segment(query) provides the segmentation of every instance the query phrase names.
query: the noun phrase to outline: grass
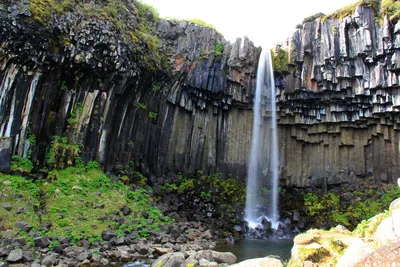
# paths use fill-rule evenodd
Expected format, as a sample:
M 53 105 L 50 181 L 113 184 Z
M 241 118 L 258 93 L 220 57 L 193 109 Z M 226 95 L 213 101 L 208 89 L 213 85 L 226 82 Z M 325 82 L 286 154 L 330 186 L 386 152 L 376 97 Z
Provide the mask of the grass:
M 133 187 L 126 186 L 120 181 L 113 181 L 97 168 L 95 163 L 82 168 L 72 167 L 52 173 L 53 180 L 45 180 L 31 181 L 22 177 L 5 175 L 0 174 L 0 191 L 5 197 L 1 202 L 10 202 L 14 209 L 9 213 L 0 206 L 0 215 L 5 223 L 5 228 L 15 230 L 15 222 L 24 221 L 32 225 L 35 232 L 41 232 L 39 227 L 42 223 L 49 222 L 52 227 L 44 234 L 55 237 L 62 236 L 69 238 L 73 244 L 78 244 L 80 240 L 85 239 L 92 243 L 101 241 L 101 231 L 112 228 L 119 237 L 136 230 L 138 234 L 138 238 L 148 236 L 150 231 L 157 230 L 160 224 L 170 223 L 169 217 L 162 216 L 162 211 L 152 204 L 151 190 L 141 186 Z M 144 209 L 149 213 L 149 218 L 153 219 L 154 223 L 148 224 L 141 214 Z M 125 206 L 129 207 L 132 211 L 125 217 L 120 210 Z M 28 211 L 23 214 L 15 214 L 16 207 L 23 207 Z M 125 222 L 121 224 L 115 221 L 115 216 L 123 218 Z M 39 203 L 42 207 L 42 215 L 38 216 Z M 37 193 L 42 190 L 40 195 Z
M 217 28 L 213 25 L 206 22 L 205 21 L 198 18 L 192 18 L 190 19 L 185 19 L 186 21 L 191 22 L 195 24 L 200 25 L 200 26 L 209 28 L 217 30 L 215 29 Z
M 28 158 L 24 158 L 19 156 L 12 156 L 11 164 L 10 169 L 13 171 L 27 172 L 28 173 L 32 171 L 33 166 L 32 162 Z
M 383 19 L 386 15 L 389 16 L 390 21 L 394 24 L 399 20 L 400 16 L 400 0 L 361 0 L 357 2 L 344 7 L 332 13 L 322 17 L 322 21 L 325 21 L 327 19 L 337 19 L 342 18 L 353 15 L 354 12 L 357 6 L 361 5 L 366 6 L 372 8 L 375 12 L 375 17 L 378 22 L 382 25 Z M 311 17 L 310 16 L 311 20 L 316 18 Z
M 24 178 L 19 176 L 15 176 L 5 175 L 0 173 L 0 192 L 3 196 L 0 203 L 10 203 L 12 207 L 12 211 L 7 211 L 0 205 L 0 218 L 2 218 L 0 224 L 3 222 L 5 229 L 13 229 L 17 231 L 18 229 L 15 228 L 15 223 L 19 221 L 23 221 L 28 222 L 34 227 L 39 227 L 39 221 L 36 212 L 39 206 L 39 202 L 38 198 L 40 189 L 37 185 L 30 181 Z M 18 214 L 16 212 L 17 208 L 23 208 L 27 212 Z

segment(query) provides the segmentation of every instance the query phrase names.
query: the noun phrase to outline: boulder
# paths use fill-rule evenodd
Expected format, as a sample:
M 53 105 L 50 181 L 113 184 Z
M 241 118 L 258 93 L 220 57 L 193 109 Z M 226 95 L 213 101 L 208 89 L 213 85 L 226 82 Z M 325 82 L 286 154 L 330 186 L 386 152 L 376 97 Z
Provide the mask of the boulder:
M 44 257 L 41 264 L 48 267 L 53 266 L 56 264 L 57 260 L 58 254 L 54 253 L 51 254 Z
M 220 263 L 226 263 L 231 265 L 237 262 L 237 259 L 235 255 L 230 252 L 222 252 L 212 251 L 212 257 L 213 257 L 215 262 Z
M 14 249 L 16 250 L 12 250 L 9 254 L 7 258 L 7 262 L 9 262 L 14 263 L 22 260 L 23 258 L 23 251 L 20 249 Z
M 373 249 L 360 239 L 355 238 L 352 242 L 350 246 L 346 249 L 344 253 L 339 259 L 336 266 L 339 267 L 343 267 L 354 266 L 355 263 L 362 259 L 367 255 L 373 251 Z
M 386 244 L 390 242 L 396 241 L 399 239 L 400 235 L 400 209 L 397 209 L 393 210 L 390 216 L 380 223 L 373 237 L 375 241 L 376 241 L 381 244 Z
M 263 258 L 259 258 L 248 260 L 232 265 L 229 266 L 233 267 L 257 267 L 284 267 L 283 262 L 282 264 L 281 260 L 274 258 L 267 257 Z
M 103 231 L 102 232 L 102 239 L 105 241 L 109 241 L 117 236 L 116 235 L 112 230 L 105 230 Z
M 50 241 L 47 237 L 41 236 L 43 237 L 38 237 L 34 239 L 34 242 L 37 247 L 44 248 L 48 247 L 50 245 Z
M 10 169 L 11 160 L 12 148 L 12 138 L 10 137 L 1 137 L 0 140 L 0 171 L 6 170 Z

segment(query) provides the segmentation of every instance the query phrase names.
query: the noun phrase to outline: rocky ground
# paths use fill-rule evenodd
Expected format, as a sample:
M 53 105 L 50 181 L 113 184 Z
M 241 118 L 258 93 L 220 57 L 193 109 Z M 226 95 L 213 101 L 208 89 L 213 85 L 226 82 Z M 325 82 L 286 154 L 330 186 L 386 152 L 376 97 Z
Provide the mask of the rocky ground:
M 82 244 L 79 246 L 73 246 L 68 239 L 58 237 L 59 245 L 52 247 L 49 245 L 55 241 L 46 236 L 41 236 L 32 232 L 28 233 L 34 238 L 34 246 L 27 244 L 27 239 L 18 237 L 18 233 L 8 230 L 0 232 L 1 239 L 0 256 L 3 260 L 0 264 L 1 267 L 10 266 L 104 266 L 133 261 L 153 259 L 165 254 L 181 251 L 199 251 L 205 249 L 213 248 L 216 246 L 215 239 L 211 231 L 206 229 L 201 223 L 188 223 L 190 222 L 163 226 L 161 232 L 153 232 L 150 237 L 137 240 L 135 235 L 133 234 L 118 238 L 116 234 L 111 230 L 102 231 L 103 244 L 95 246 Z M 27 230 L 30 226 L 18 221 L 18 227 L 23 227 Z
M 399 263 L 400 221 L 400 199 L 396 199 L 391 204 L 388 211 L 386 211 L 360 223 L 355 230 L 351 232 L 344 227 L 340 225 L 328 231 L 320 230 L 310 230 L 303 234 L 296 236 L 294 240 L 294 246 L 292 250 L 292 256 L 288 266 L 333 266 L 356 266 L 360 267 L 377 266 L 395 266 Z

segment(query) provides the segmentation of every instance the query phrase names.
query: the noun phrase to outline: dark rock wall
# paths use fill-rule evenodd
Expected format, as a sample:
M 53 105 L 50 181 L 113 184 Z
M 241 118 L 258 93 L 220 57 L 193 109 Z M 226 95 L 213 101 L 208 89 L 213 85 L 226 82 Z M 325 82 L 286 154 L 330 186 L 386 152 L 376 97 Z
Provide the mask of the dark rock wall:
M 384 182 L 394 183 L 400 175 L 399 119 L 400 35 L 400 22 L 393 26 L 386 17 L 382 26 L 377 23 L 372 9 L 359 6 L 352 16 L 341 19 L 328 19 L 324 21 L 320 18 L 303 24 L 289 40 L 289 59 L 292 66 L 290 72 L 286 74 L 280 82 L 286 85 L 279 91 L 280 127 L 280 147 L 282 184 L 301 187 L 308 186 L 325 187 L 351 183 L 365 182 L 378 184 Z
M 212 29 L 201 27 L 192 23 L 161 21 L 153 23 L 162 50 L 166 55 L 171 67 L 160 71 L 150 72 L 143 67 L 143 57 L 129 52 L 136 50 L 123 42 L 123 37 L 105 21 L 83 21 L 77 24 L 74 17 L 62 17 L 58 29 L 44 30 L 38 25 L 26 22 L 24 11 L 4 12 L 0 10 L 0 62 L 0 137 L 11 137 L 13 154 L 24 156 L 30 148 L 33 160 L 39 168 L 46 165 L 54 136 L 64 137 L 63 143 L 57 146 L 56 166 L 63 167 L 73 164 L 76 155 L 73 148 L 77 146 L 84 161 L 99 160 L 106 170 L 120 170 L 132 161 L 146 174 L 162 174 L 169 171 L 188 173 L 201 169 L 207 172 L 219 171 L 245 177 L 252 125 L 252 91 L 255 86 L 255 76 L 260 48 L 256 48 L 248 39 L 240 40 L 232 44 L 227 44 L 221 35 Z M 223 55 L 215 54 L 215 44 L 225 44 Z M 53 40 L 52 36 L 60 32 L 64 34 L 63 40 Z M 36 139 L 36 146 L 30 146 L 28 137 L 34 135 Z

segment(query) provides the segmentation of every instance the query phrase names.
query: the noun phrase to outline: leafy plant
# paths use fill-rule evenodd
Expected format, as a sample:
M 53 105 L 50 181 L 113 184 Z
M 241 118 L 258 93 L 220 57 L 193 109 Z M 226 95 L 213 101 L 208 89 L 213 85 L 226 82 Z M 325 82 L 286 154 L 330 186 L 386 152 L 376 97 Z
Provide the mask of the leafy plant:
M 224 49 L 224 45 L 222 43 L 218 43 L 218 44 L 212 46 L 211 50 L 212 50 L 217 58 L 221 58 L 223 54 Z
M 150 118 L 155 119 L 157 118 L 158 114 L 153 112 L 149 112 L 148 115 Z
M 138 102 L 134 105 L 136 105 L 136 107 L 140 108 L 138 109 L 146 110 L 147 108 L 146 104 L 145 104 L 141 102 Z

